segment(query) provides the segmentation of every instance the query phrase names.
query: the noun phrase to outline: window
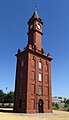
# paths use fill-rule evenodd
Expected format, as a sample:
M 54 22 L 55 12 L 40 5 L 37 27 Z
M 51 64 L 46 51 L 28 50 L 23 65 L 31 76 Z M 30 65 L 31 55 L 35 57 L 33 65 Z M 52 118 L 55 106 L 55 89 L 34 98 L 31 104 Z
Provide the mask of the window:
M 21 67 L 25 66 L 24 65 L 24 61 L 22 59 L 21 63 Z
M 42 69 L 42 64 L 43 63 L 39 62 L 39 69 Z
M 47 97 L 49 95 L 49 91 L 47 86 L 46 88 L 46 93 Z
M 42 81 L 42 74 L 39 73 L 39 81 Z
M 31 78 L 33 81 L 35 78 L 35 71 L 32 71 Z
M 24 71 L 21 71 L 20 75 L 20 79 L 23 79 L 24 77 Z
M 23 88 L 23 85 L 20 85 L 19 88 L 19 92 L 22 92 Z
M 48 69 L 48 64 L 46 60 L 46 72 Z
M 31 108 L 34 109 L 35 109 L 35 100 L 33 98 L 31 101 Z
M 48 75 L 45 75 L 45 81 L 48 85 Z
M 39 86 L 38 90 L 38 94 L 41 95 L 42 95 L 42 86 Z
M 34 95 L 35 93 L 35 85 L 33 83 L 31 86 L 31 95 Z
M 19 108 L 21 108 L 22 104 L 22 99 L 19 99 Z
M 35 67 L 36 63 L 34 59 L 32 61 L 32 67 Z

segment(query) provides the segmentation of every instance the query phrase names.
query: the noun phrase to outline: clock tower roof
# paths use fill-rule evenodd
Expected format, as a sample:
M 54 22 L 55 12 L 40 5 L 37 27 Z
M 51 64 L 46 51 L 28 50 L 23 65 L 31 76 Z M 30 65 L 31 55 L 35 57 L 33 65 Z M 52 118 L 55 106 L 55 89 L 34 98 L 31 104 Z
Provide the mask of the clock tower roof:
M 28 23 L 33 20 L 37 20 L 41 22 L 43 24 L 42 20 L 41 19 L 38 14 L 37 10 L 35 10 L 32 16 L 29 20 Z
M 37 11 L 35 10 L 32 16 L 32 19 L 36 18 L 39 19 L 39 16 Z

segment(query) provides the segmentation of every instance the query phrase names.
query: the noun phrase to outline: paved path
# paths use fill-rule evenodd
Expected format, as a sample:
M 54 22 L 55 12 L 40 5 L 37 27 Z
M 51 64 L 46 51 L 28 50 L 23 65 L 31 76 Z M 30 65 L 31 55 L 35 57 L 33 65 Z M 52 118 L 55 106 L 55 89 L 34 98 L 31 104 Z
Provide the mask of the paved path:
M 69 120 L 69 112 L 59 111 L 53 111 L 53 113 L 47 114 L 48 113 L 40 114 L 30 114 L 16 113 L 10 113 L 4 112 L 0 112 L 0 120 Z

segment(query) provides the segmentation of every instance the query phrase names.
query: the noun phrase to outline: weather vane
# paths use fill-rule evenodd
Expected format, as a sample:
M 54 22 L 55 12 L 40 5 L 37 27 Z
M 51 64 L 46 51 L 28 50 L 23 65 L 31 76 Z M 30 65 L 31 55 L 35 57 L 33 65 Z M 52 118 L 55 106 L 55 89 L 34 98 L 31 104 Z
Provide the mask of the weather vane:
M 35 11 L 37 11 L 37 6 L 35 4 Z

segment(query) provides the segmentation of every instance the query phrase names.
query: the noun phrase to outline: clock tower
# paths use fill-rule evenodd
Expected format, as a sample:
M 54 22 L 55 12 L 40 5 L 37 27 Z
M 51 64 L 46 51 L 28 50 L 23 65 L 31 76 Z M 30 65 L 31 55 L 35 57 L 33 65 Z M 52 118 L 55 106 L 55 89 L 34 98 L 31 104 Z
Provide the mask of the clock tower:
M 31 44 L 32 46 L 36 46 L 38 50 L 42 51 L 41 50 L 42 46 L 42 35 L 43 35 L 42 31 L 42 27 L 43 23 L 41 19 L 39 17 L 37 11 L 35 11 L 33 15 L 28 22 L 29 27 L 28 30 L 29 28 L 28 33 L 28 44 Z
M 49 52 L 47 55 L 46 55 L 43 48 L 42 47 L 42 35 L 43 35 L 42 31 L 42 27 L 43 23 L 36 10 L 35 10 L 31 18 L 29 19 L 28 24 L 28 34 L 27 32 L 28 38 L 28 43 L 26 47 L 25 47 L 23 51 L 22 52 L 19 48 L 16 55 L 17 59 L 16 74 L 15 90 L 14 101 L 14 110 L 15 112 L 32 113 L 44 113 L 48 112 L 48 113 L 52 112 L 52 95 L 51 78 L 51 61 L 52 59 Z

